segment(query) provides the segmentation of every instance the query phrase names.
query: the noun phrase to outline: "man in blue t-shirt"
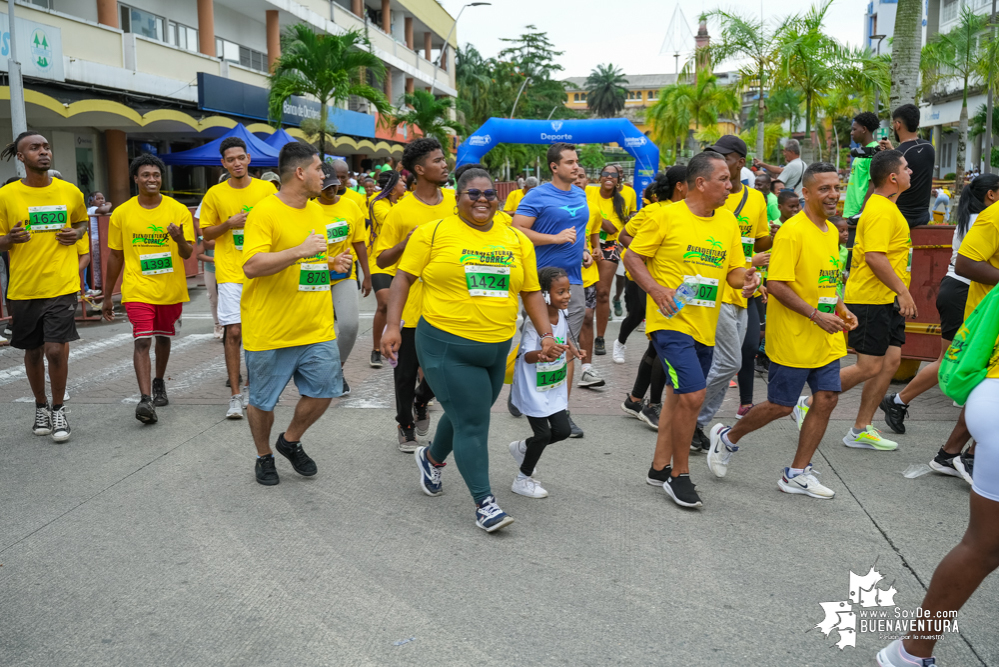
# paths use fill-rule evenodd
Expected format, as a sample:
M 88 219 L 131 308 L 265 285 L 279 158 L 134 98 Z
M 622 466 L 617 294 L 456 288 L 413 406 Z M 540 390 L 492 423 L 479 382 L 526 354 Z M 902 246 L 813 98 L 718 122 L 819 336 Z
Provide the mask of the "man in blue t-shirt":
M 552 173 L 552 182 L 533 188 L 522 199 L 513 218 L 513 225 L 526 234 L 536 247 L 537 266 L 539 270 L 549 265 L 565 269 L 572 287 L 567 317 L 571 336 L 578 343 L 578 337 L 585 317 L 586 307 L 581 271 L 584 265 L 589 266 L 593 260 L 586 248 L 586 237 L 589 215 L 585 191 L 573 184 L 581 167 L 574 144 L 556 143 L 549 147 L 546 160 Z M 589 387 L 602 386 L 604 381 L 590 366 L 581 379 Z M 575 365 L 570 362 L 568 370 L 568 385 L 571 393 Z M 573 432 L 572 437 L 582 437 L 582 431 L 569 419 Z

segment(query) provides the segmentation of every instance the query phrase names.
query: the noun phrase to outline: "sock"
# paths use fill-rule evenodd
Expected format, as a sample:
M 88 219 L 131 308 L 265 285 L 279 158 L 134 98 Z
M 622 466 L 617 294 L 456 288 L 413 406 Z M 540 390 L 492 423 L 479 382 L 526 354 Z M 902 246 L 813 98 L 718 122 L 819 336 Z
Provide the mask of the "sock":
M 721 433 L 721 439 L 725 446 L 728 451 L 733 452 L 738 450 L 738 446 L 732 443 L 729 438 L 728 435 L 731 429 L 727 429 Z
M 63 404 L 59 404 L 57 405 L 53 405 L 52 407 L 52 411 L 57 411 L 63 407 Z
M 788 469 L 788 475 L 789 479 L 797 476 L 803 474 L 804 469 L 789 468 Z
M 530 476 L 524 474 L 523 472 L 518 472 L 517 481 L 521 480 L 526 479 Z
M 855 428 L 851 427 L 849 435 L 854 438 L 858 437 L 858 436 L 864 432 L 864 430 L 859 430 Z
M 45 403 L 40 403 L 36 402 L 36 409 L 39 408 L 48 408 L 48 406 L 47 402 Z
M 959 453 L 957 454 L 952 454 L 948 452 L 946 452 L 944 448 L 941 448 L 938 455 L 942 457 L 943 458 L 951 459 L 955 457 L 960 455 Z
M 894 397 L 894 403 L 897 405 L 903 406 L 907 406 L 908 404 L 903 402 L 900 397 L 900 394 L 896 394 Z
M 584 372 L 588 370 L 592 367 L 592 363 L 584 363 L 581 368 L 582 372 Z
M 273 453 L 263 456 L 258 456 L 257 458 L 258 460 L 273 459 Z

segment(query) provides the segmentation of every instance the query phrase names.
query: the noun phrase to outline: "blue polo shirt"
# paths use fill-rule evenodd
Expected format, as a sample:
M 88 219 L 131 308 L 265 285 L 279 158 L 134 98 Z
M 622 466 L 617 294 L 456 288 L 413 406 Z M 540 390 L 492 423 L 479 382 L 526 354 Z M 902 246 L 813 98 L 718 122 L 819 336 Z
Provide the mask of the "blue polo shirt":
M 536 247 L 537 266 L 539 270 L 547 266 L 553 266 L 565 269 L 571 285 L 582 285 L 581 271 L 584 251 L 586 246 L 586 234 L 589 215 L 585 191 L 574 185 L 567 191 L 561 190 L 548 182 L 530 190 L 521 201 L 515 214 L 536 218 L 532 230 L 544 234 L 555 235 L 573 226 L 576 230 L 576 243 L 542 245 Z

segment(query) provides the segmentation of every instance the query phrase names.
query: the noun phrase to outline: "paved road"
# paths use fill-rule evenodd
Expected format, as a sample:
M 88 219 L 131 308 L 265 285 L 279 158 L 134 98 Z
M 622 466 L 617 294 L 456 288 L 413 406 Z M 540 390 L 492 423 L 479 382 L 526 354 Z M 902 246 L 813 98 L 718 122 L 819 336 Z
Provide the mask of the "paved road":
M 632 384 L 633 364 L 615 367 L 607 356 L 596 361 L 610 381 L 605 391 L 576 391 L 572 408 L 587 437 L 554 445 L 541 461 L 539 477 L 552 494 L 547 500 L 527 500 L 508 491 L 515 469 L 505 445 L 530 433 L 528 425 L 505 414 L 502 396 L 492 422 L 492 482 L 502 507 L 517 519 L 511 528 L 490 537 L 474 526 L 470 499 L 453 465 L 445 473 L 445 496 L 430 499 L 418 491 L 412 458 L 395 450 L 390 369 L 368 369 L 371 298 L 363 304 L 362 335 L 346 373 L 355 393 L 337 403 L 307 435 L 306 445 L 321 469 L 316 478 L 300 478 L 280 460 L 281 485 L 266 489 L 252 481 L 253 451 L 246 422 L 226 421 L 223 347 L 212 339 L 204 291 L 195 291 L 171 363 L 168 384 L 172 405 L 160 410 L 160 424 L 146 428 L 132 417 L 136 396 L 127 324 L 88 324 L 72 350 L 70 375 L 72 440 L 63 446 L 30 435 L 31 397 L 17 353 L 0 351 L 0 635 L 0 663 L 7 665 L 608 665 L 869 665 L 882 642 L 875 633 L 857 633 L 856 647 L 836 648 L 837 630 L 826 636 L 813 627 L 825 618 L 820 602 L 849 601 L 851 571 L 863 576 L 872 566 L 886 577 L 877 587 L 894 589 L 899 612 L 917 607 L 938 560 L 958 541 L 967 523 L 968 487 L 957 479 L 930 475 L 908 480 L 900 472 L 932 457 L 958 412 L 937 392 L 919 399 L 897 453 L 850 450 L 839 444 L 860 393 L 844 395 L 815 464 L 838 497 L 828 502 L 781 494 L 775 482 L 794 445 L 797 429 L 787 419 L 747 438 L 725 481 L 711 478 L 701 458 L 692 465 L 706 507 L 685 512 L 644 482 L 655 434 L 620 411 L 621 394 Z M 999 665 L 995 610 L 999 604 L 999 577 L 990 579 L 959 616 L 960 634 L 947 636 L 938 649 L 941 666 Z M 287 423 L 296 393 L 290 388 L 277 410 L 277 424 Z M 637 361 L 642 340 L 636 332 L 628 358 Z M 734 404 L 730 399 L 721 416 L 732 419 Z

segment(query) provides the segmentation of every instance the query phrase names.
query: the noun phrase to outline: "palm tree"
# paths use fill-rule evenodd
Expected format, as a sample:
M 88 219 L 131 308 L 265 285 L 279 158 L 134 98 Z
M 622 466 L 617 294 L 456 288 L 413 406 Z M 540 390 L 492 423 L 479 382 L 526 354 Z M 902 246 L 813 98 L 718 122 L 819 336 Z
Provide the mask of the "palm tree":
M 491 75 L 492 69 L 490 61 L 483 57 L 473 45 L 466 45 L 464 49 L 458 48 L 456 55 L 456 87 L 458 92 L 457 107 L 465 116 L 465 122 L 476 127 L 489 118 L 489 96 L 492 83 Z
M 588 108 L 600 118 L 610 118 L 615 117 L 624 109 L 627 92 L 625 86 L 628 82 L 621 69 L 611 64 L 597 66 L 590 74 L 585 82 Z
M 269 111 L 270 121 L 280 128 L 284 102 L 293 95 L 310 95 L 320 102 L 320 113 L 317 128 L 320 155 L 325 155 L 326 136 L 336 130 L 328 121 L 329 105 L 340 108 L 353 96 L 368 100 L 380 113 L 387 113 L 390 107 L 382 92 L 367 84 L 365 69 L 376 82 L 383 80 L 385 69 L 381 60 L 369 51 L 370 44 L 364 34 L 353 30 L 340 35 L 315 33 L 305 22 L 290 27 L 282 38 L 282 55 L 275 63 L 273 72 L 270 76 Z
M 958 195 L 963 185 L 968 134 L 968 111 L 967 106 L 969 83 L 976 83 L 979 78 L 979 59 L 985 55 L 986 48 L 979 45 L 978 36 L 988 27 L 989 17 L 985 15 L 977 15 L 966 7 L 962 11 L 957 25 L 950 32 L 936 35 L 922 50 L 921 64 L 925 81 L 933 83 L 944 83 L 948 81 L 958 81 L 962 86 L 962 105 L 959 118 L 959 135 L 958 140 L 955 189 L 954 196 Z
M 922 40 L 921 29 L 921 22 L 923 7 L 923 0 L 897 0 L 891 51 L 891 82 L 888 106 L 889 110 L 894 110 L 900 105 L 908 103 L 915 104 L 919 80 L 920 49 Z
M 657 101 L 646 111 L 646 121 L 651 127 L 654 141 L 666 150 L 687 139 L 692 125 L 696 135 L 703 127 L 716 126 L 720 115 L 738 112 L 740 107 L 738 95 L 732 87 L 718 85 L 718 80 L 707 67 L 698 71 L 694 82 L 678 82 L 661 89 Z
M 424 136 L 435 137 L 447 151 L 450 141 L 450 134 L 461 134 L 464 130 L 462 125 L 450 119 L 449 112 L 453 104 L 453 100 L 449 98 L 438 99 L 428 91 L 418 90 L 413 93 L 404 95 L 403 103 L 407 108 L 404 113 L 396 113 L 391 116 L 388 124 L 392 132 L 401 124 L 405 123 L 409 126 L 416 126 Z

